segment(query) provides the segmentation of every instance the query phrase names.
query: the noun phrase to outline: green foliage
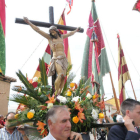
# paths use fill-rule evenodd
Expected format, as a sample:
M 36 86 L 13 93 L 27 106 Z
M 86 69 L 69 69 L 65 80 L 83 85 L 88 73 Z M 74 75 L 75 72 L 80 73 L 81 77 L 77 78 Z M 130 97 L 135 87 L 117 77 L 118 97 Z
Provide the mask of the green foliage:
M 43 57 L 41 61 L 41 59 L 39 59 L 39 64 L 41 65 L 39 65 L 41 73 L 41 81 L 45 89 L 45 91 L 47 91 L 47 87 L 46 87 L 48 84 L 48 78 L 46 74 L 46 70 L 45 65 Z
M 72 68 L 72 66 L 69 62 L 68 65 L 66 76 L 67 74 L 68 76 Z
M 69 86 L 69 85 L 74 79 L 76 75 L 75 75 L 72 73 L 70 73 L 70 75 L 68 77 L 63 89 L 62 94 L 63 95 L 65 95 Z
M 93 109 L 98 109 L 99 111 L 99 107 L 96 106 L 96 103 L 93 103 L 92 95 L 91 95 L 88 90 L 90 86 L 91 82 L 90 84 L 91 78 L 86 81 L 84 77 L 81 78 L 78 85 L 73 83 L 74 87 L 70 87 L 70 85 L 75 77 L 74 73 L 70 73 L 72 66 L 73 65 L 69 65 L 67 71 L 67 79 L 62 92 L 59 96 L 53 96 L 52 93 L 52 86 L 48 85 L 48 78 L 46 73 L 45 64 L 43 59 L 41 60 L 42 59 L 39 60 L 41 73 L 41 78 L 37 79 L 35 85 L 36 83 L 36 87 L 33 87 L 33 82 L 32 85 L 22 73 L 21 71 L 17 72 L 17 75 L 21 81 L 21 82 L 25 85 L 21 87 L 19 86 L 14 86 L 13 90 L 24 94 L 14 94 L 10 100 L 25 105 L 25 109 L 20 112 L 18 116 L 17 123 L 23 123 L 34 122 L 34 127 L 38 121 L 45 123 L 46 115 L 46 114 L 49 109 L 49 105 L 65 105 L 70 109 L 71 115 L 72 131 L 79 132 L 86 132 L 91 130 L 92 126 L 92 122 L 96 121 L 97 120 L 92 117 L 92 113 L 91 113 Z M 73 118 L 77 115 L 79 119 L 78 123 L 74 123 Z M 33 111 L 34 112 L 32 117 L 30 119 L 28 115 Z M 88 93 L 92 96 L 91 97 L 87 97 L 87 93 Z M 70 94 L 69 96 L 68 94 L 68 90 Z M 44 130 L 41 132 L 45 132 Z M 16 125 L 16 123 L 13 124 Z M 81 117 L 80 115 L 81 112 Z

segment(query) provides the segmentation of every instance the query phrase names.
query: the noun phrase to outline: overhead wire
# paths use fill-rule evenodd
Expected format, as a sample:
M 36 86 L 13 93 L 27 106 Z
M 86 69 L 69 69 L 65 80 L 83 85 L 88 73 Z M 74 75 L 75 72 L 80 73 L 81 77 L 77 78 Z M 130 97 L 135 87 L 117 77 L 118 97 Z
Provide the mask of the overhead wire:
M 100 23 L 102 30 L 103 33 L 106 41 L 108 45 L 106 46 L 107 49 L 107 46 L 108 46 L 109 49 L 113 60 L 116 67 L 117 72 L 118 70 L 115 60 L 113 56 L 113 54 L 110 47 L 109 43 L 104 30 L 101 20 L 100 19 Z M 127 94 L 128 97 L 128 95 L 127 90 L 125 89 L 125 90 Z M 98 16 L 99 18 L 99 13 Z M 123 87 L 125 88 L 125 86 Z M 96 10 L 97 10 L 97 9 L 96 8 Z
M 24 63 L 20 69 L 22 69 L 32 56 L 41 44 L 43 42 L 44 38 L 43 38 L 37 46 L 33 51 L 31 54 Z
M 134 68 L 139 76 L 140 79 L 140 75 L 137 69 L 136 68 L 136 67 L 133 62 L 130 56 L 127 51 L 127 49 L 125 50 L 128 56 L 128 57 L 130 60 Z

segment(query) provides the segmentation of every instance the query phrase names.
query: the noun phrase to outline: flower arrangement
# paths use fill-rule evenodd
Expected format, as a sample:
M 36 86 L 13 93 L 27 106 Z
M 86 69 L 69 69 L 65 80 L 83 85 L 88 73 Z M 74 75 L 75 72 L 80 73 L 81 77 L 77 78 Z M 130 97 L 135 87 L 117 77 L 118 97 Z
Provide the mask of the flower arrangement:
M 40 135 L 45 136 L 48 134 L 48 131 L 45 119 L 47 111 L 54 105 L 65 105 L 68 107 L 71 117 L 72 131 L 79 132 L 87 132 L 91 130 L 92 128 L 92 123 L 97 121 L 98 117 L 103 117 L 103 115 L 98 113 L 103 112 L 104 106 L 104 102 L 98 100 L 100 96 L 96 93 L 93 96 L 88 90 L 90 86 L 90 80 L 89 78 L 86 82 L 83 77 L 82 79 L 81 77 L 80 81 L 78 85 L 76 83 L 72 83 L 73 79 L 76 76 L 72 73 L 70 73 L 66 83 L 61 94 L 57 96 L 57 93 L 52 93 L 52 88 L 48 83 L 48 79 L 46 73 L 45 65 L 43 60 L 40 60 L 41 79 L 36 77 L 32 80 L 29 80 L 23 75 L 21 71 L 18 72 L 17 75 L 24 85 L 25 86 L 14 86 L 13 90 L 24 94 L 14 94 L 12 98 L 9 100 L 14 101 L 20 103 L 19 107 L 18 108 L 19 113 L 16 114 L 15 117 L 17 119 L 17 123 L 22 123 L 33 122 L 37 129 L 40 133 Z M 69 65 L 67 73 L 68 74 L 70 69 L 72 68 Z M 22 108 L 20 108 L 20 105 L 22 105 Z

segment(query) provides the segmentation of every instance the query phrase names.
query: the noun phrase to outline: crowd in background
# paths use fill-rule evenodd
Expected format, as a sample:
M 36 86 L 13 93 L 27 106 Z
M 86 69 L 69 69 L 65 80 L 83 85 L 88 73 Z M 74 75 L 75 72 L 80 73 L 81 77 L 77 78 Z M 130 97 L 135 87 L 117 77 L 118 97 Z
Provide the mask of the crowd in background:
M 4 127 L 5 123 L 5 119 L 3 115 L 0 115 L 0 129 Z
M 98 124 L 107 123 L 119 122 L 123 122 L 123 117 L 121 116 L 119 111 L 114 112 L 116 113 L 111 114 L 112 119 L 111 120 L 108 116 L 104 115 L 106 116 L 103 118 L 99 118 L 97 121 Z M 106 137 L 109 130 L 108 128 L 95 128 L 97 129 L 93 129 L 93 132 L 94 140 L 106 140 Z M 5 121 L 6 121 L 3 115 L 0 115 L 0 130 L 2 127 L 3 129 L 5 125 Z
M 140 128 L 139 130 L 140 122 L 140 102 L 137 101 L 132 99 L 126 99 L 121 105 L 121 113 L 120 115 L 120 111 L 116 111 L 115 113 L 111 114 L 112 119 L 105 115 L 104 117 L 98 119 L 97 122 L 99 124 L 105 123 L 124 122 L 124 125 L 114 125 L 110 128 L 103 127 L 95 128 L 93 130 L 93 139 L 96 140 L 107 140 L 105 139 L 112 140 L 125 140 L 125 139 L 129 140 L 136 139 L 134 140 L 139 140 L 140 138 Z M 82 132 L 81 134 L 73 132 L 71 130 L 70 114 L 67 107 L 65 106 L 60 106 L 54 105 L 48 112 L 46 116 L 46 124 L 48 125 L 49 131 L 49 135 L 42 140 L 49 140 L 48 138 L 62 137 L 63 134 L 62 129 L 63 129 L 65 133 L 65 129 L 68 130 L 67 133 L 66 138 L 71 135 L 72 137 L 76 135 L 77 136 L 77 140 L 86 140 L 90 140 L 89 133 L 85 132 Z M 28 140 L 28 138 L 23 130 L 19 129 L 22 127 L 18 126 L 19 127 L 12 126 L 8 127 L 10 118 L 11 119 L 15 119 L 15 113 L 12 112 L 7 114 L 5 118 L 1 114 L 0 117 L 0 139 L 11 140 L 9 137 L 13 137 L 15 138 L 18 133 L 19 139 L 17 140 Z M 88 136 L 88 139 L 87 138 L 86 136 L 84 139 L 85 134 L 89 135 Z M 61 134 L 59 133 L 62 132 Z
M 123 122 L 123 118 L 121 114 L 120 115 L 120 111 L 116 111 L 115 113 L 111 114 L 112 119 L 110 119 L 106 114 L 104 118 L 99 118 L 97 121 L 98 124 L 107 123 L 122 122 Z M 93 129 L 93 134 L 94 140 L 105 140 L 108 138 L 106 138 L 109 131 L 109 128 L 95 128 L 97 129 Z

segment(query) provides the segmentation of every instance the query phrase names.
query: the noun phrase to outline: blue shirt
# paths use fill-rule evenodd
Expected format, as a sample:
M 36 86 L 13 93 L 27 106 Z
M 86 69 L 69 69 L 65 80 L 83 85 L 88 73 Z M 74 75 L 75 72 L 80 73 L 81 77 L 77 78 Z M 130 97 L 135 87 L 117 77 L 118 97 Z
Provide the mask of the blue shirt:
M 11 134 L 7 131 L 5 127 L 1 129 L 0 130 L 0 140 L 23 140 L 22 134 L 17 130 L 17 129 L 16 127 L 12 134 Z

